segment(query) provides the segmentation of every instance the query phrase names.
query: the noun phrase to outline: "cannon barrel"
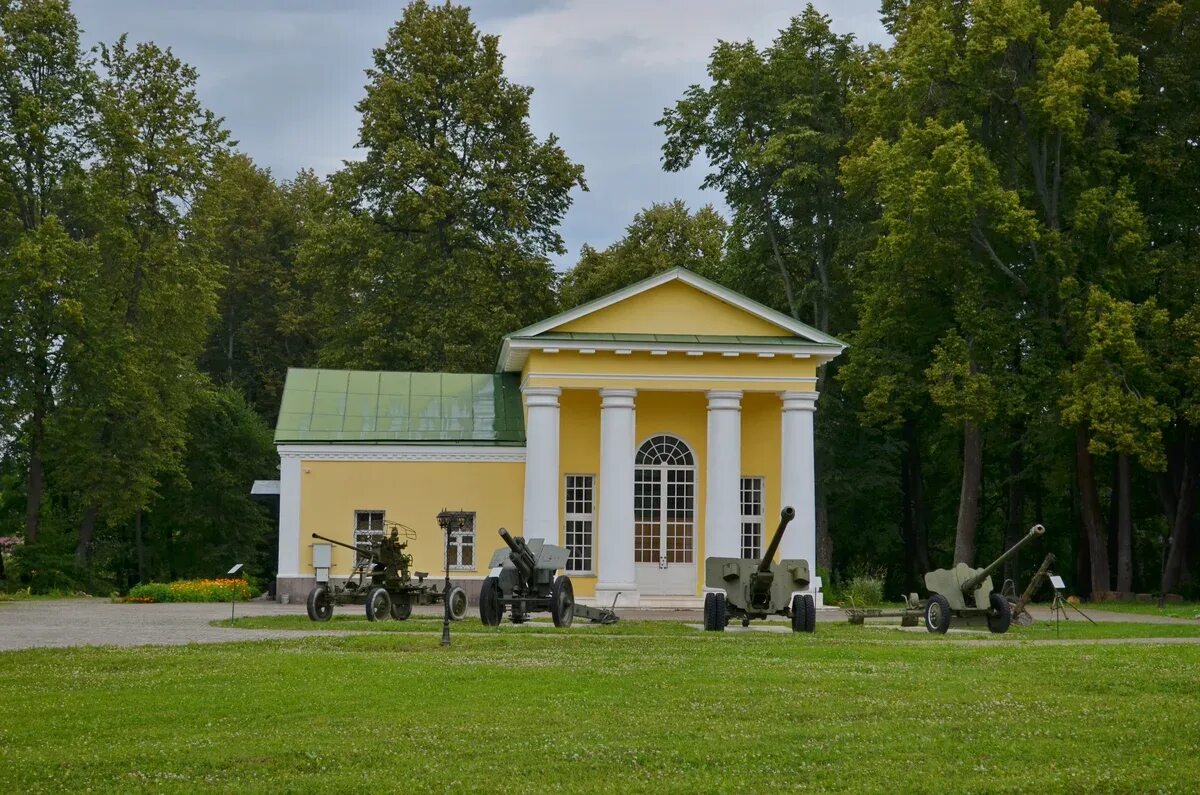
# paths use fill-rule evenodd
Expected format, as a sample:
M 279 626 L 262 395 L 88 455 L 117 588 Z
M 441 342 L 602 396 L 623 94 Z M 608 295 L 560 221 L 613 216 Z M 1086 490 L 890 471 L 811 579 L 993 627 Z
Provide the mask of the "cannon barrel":
M 770 543 L 764 553 L 758 567 L 758 573 L 764 573 L 769 572 L 772 562 L 782 538 L 788 524 L 795 516 L 795 512 L 792 506 L 786 506 L 782 509 L 780 521 Z
M 536 560 L 525 544 L 523 538 L 519 544 L 505 528 L 500 528 L 499 535 L 511 551 L 510 558 L 520 573 L 523 579 L 527 582 L 531 579 L 536 564 Z
M 374 559 L 378 556 L 372 547 L 362 547 L 342 542 L 320 535 L 316 533 L 312 533 L 312 537 L 335 545 L 355 551 L 360 554 Z
M 961 587 L 964 594 L 969 594 L 976 590 L 982 582 L 998 569 L 1027 543 L 1037 537 L 1041 536 L 1045 531 L 1043 526 L 1039 524 L 1033 526 L 1030 531 L 989 565 L 964 582 Z

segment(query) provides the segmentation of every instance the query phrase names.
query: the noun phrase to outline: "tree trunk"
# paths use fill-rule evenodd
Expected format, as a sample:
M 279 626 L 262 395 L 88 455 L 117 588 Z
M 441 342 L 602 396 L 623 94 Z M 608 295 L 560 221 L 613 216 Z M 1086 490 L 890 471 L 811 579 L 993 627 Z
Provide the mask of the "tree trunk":
M 1025 502 L 1024 486 L 1021 480 L 1023 468 L 1022 432 L 1020 428 L 1014 428 L 1015 441 L 1010 452 L 1009 464 L 1010 470 L 1007 491 L 1007 519 L 1004 546 L 1007 550 L 1020 540 L 1024 526 Z M 1019 553 L 1004 564 L 1004 579 L 1015 581 L 1019 570 Z
M 1116 590 L 1127 593 L 1133 591 L 1132 534 L 1131 478 L 1130 460 L 1128 453 L 1117 453 L 1116 496 L 1116 534 L 1117 538 L 1116 551 L 1117 558 L 1116 573 Z
M 1089 449 L 1089 431 L 1083 424 L 1076 426 L 1075 440 L 1076 468 L 1080 506 L 1080 519 L 1087 538 L 1089 557 L 1089 593 L 1094 600 L 1099 593 L 1111 590 L 1110 570 L 1105 525 L 1095 480 L 1094 460 Z
M 983 447 L 982 431 L 976 423 L 968 421 L 964 425 L 963 440 L 963 470 L 955 542 L 954 563 L 963 562 L 973 566 L 976 552 L 976 536 L 979 514 L 979 505 L 982 485 Z
M 40 447 L 40 442 L 35 439 L 31 448 L 27 480 L 27 505 L 25 529 L 25 541 L 31 545 L 37 542 L 40 524 L 40 511 L 44 488 L 44 469 Z
M 80 526 L 78 543 L 75 553 L 80 565 L 87 565 L 91 556 L 91 550 L 94 534 L 97 512 L 95 508 L 87 508 Z
M 817 558 L 816 567 L 832 573 L 832 559 L 833 553 L 831 536 L 829 532 L 828 515 L 823 485 L 819 477 L 815 485 L 816 554 Z
M 135 516 L 135 538 L 137 559 L 138 583 L 146 583 L 145 570 L 145 551 L 142 527 L 142 511 L 138 510 Z
M 1195 464 L 1189 438 L 1189 443 L 1185 448 L 1180 477 L 1175 515 L 1169 519 L 1171 528 L 1169 549 L 1162 581 L 1162 589 L 1164 593 L 1176 589 L 1184 577 L 1186 570 L 1188 532 L 1190 527 L 1196 491 L 1194 474 Z

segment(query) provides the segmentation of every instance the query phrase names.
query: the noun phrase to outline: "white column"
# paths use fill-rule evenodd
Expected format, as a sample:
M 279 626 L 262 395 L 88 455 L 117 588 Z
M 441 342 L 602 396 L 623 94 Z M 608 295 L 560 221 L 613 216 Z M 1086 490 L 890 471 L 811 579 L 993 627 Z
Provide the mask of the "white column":
M 537 538 L 557 544 L 559 534 L 559 496 L 563 486 L 559 482 L 559 440 L 560 434 L 559 389 L 555 387 L 527 387 L 522 390 L 526 407 L 526 452 L 523 521 L 523 535 L 528 541 Z
M 637 589 L 634 561 L 634 531 L 635 389 L 601 389 L 601 431 L 599 488 L 599 503 L 596 602 L 601 605 L 612 605 L 617 592 L 622 593 L 618 605 L 635 606 L 641 601 Z
M 783 392 L 782 396 L 782 431 L 781 490 L 782 506 L 792 505 L 797 514 L 781 541 L 780 558 L 798 558 L 807 561 L 813 581 L 810 587 L 820 604 L 820 582 L 817 578 L 816 565 L 816 537 L 814 439 L 814 417 L 817 392 Z M 768 527 L 778 521 L 775 517 L 768 517 Z
M 280 452 L 280 461 L 279 543 L 277 565 L 277 578 L 286 579 L 309 576 L 310 572 L 300 573 L 300 561 L 301 537 L 300 528 L 301 460 L 298 454 Z
M 705 557 L 740 557 L 740 543 L 741 415 L 740 411 L 741 391 L 708 391 L 705 523 Z

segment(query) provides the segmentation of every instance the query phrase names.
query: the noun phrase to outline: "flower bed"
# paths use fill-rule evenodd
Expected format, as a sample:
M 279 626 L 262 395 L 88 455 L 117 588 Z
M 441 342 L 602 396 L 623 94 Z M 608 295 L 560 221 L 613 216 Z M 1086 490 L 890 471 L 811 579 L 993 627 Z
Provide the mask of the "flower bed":
M 132 587 L 128 595 L 118 600 L 127 603 L 186 602 L 219 602 L 235 600 L 242 601 L 252 598 L 253 594 L 249 583 L 242 579 L 202 579 L 179 581 L 171 583 L 148 583 Z

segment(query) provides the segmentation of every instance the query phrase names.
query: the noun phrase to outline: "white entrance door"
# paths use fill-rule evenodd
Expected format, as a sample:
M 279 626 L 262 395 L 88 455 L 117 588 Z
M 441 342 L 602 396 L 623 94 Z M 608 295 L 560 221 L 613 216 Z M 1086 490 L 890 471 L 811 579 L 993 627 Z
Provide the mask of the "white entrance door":
M 683 441 L 674 436 L 656 435 L 644 442 L 636 453 L 634 493 L 634 554 L 637 585 L 641 594 L 662 595 L 695 595 L 697 583 L 695 556 L 695 487 L 696 469 L 693 453 Z

